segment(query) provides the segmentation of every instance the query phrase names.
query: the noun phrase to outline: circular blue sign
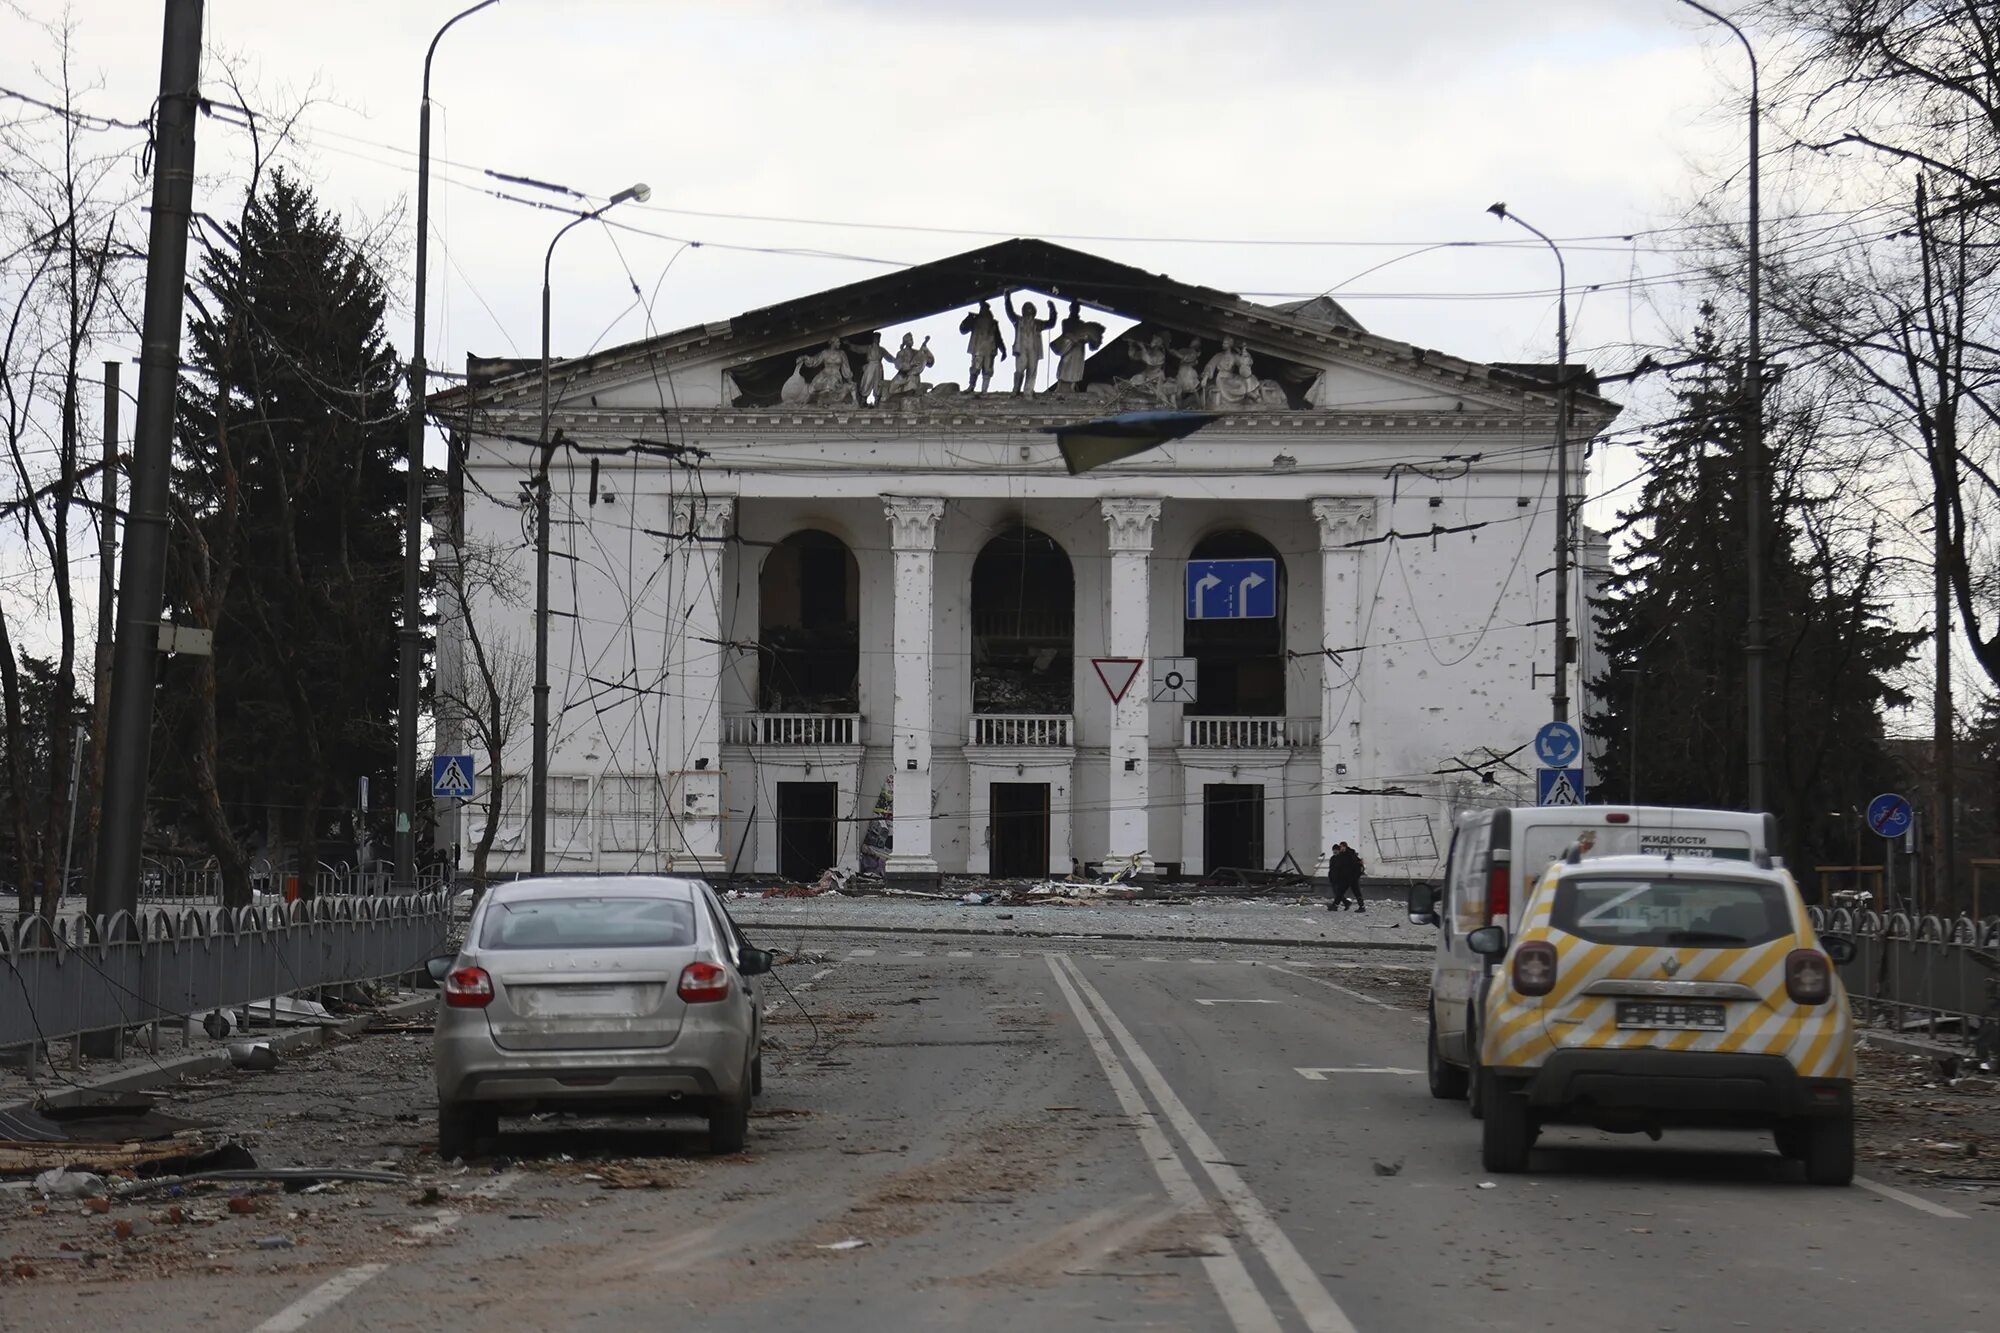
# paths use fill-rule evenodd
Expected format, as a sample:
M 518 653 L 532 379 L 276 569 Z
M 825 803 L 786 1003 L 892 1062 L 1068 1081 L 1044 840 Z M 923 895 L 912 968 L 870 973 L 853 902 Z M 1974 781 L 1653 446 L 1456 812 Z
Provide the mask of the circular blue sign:
M 1550 722 L 1542 726 L 1537 732 L 1534 743 L 1535 752 L 1546 768 L 1572 768 L 1581 752 L 1581 742 L 1577 730 L 1567 722 Z
M 1869 827 L 1880 836 L 1893 839 L 1904 835 L 1912 824 L 1913 814 L 1910 802 L 1900 794 L 1884 793 L 1870 801 L 1866 816 Z

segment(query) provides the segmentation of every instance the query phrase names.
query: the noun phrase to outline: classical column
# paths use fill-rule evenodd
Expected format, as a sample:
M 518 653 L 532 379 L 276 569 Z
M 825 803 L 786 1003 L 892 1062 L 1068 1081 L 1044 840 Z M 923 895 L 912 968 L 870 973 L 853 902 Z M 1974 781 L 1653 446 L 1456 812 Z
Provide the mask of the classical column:
M 1321 711 L 1320 836 L 1314 874 L 1325 877 L 1330 847 L 1343 839 L 1363 852 L 1363 798 L 1335 793 L 1362 782 L 1360 730 L 1363 724 L 1360 676 L 1363 659 L 1360 640 L 1365 619 L 1361 605 L 1363 548 L 1350 544 L 1372 533 L 1375 511 L 1371 500 L 1352 498 L 1315 498 L 1310 501 L 1320 534 L 1322 618 Z
M 1117 497 L 1099 500 L 1107 530 L 1110 559 L 1107 655 L 1138 659 L 1143 665 L 1121 701 L 1113 706 L 1109 736 L 1109 840 L 1107 860 L 1119 865 L 1135 855 L 1139 857 L 1138 874 L 1153 873 L 1149 814 L 1150 706 L 1148 701 L 1150 605 L 1150 562 L 1154 529 L 1161 512 L 1161 500 L 1154 498 Z
M 675 611 L 681 614 L 681 625 L 671 638 L 668 686 L 677 698 L 676 770 L 669 779 L 671 869 L 693 873 L 719 873 L 727 868 L 721 842 L 721 676 L 726 654 L 720 646 L 724 538 L 733 515 L 734 501 L 728 497 L 682 496 L 671 502 L 672 531 L 685 535 L 673 557 L 677 566 Z
M 940 870 L 932 853 L 932 786 L 934 599 L 935 534 L 946 502 L 936 497 L 884 496 L 883 500 L 890 527 L 895 571 L 893 625 L 894 681 L 892 768 L 893 776 L 892 849 L 885 863 L 886 875 L 934 878 Z

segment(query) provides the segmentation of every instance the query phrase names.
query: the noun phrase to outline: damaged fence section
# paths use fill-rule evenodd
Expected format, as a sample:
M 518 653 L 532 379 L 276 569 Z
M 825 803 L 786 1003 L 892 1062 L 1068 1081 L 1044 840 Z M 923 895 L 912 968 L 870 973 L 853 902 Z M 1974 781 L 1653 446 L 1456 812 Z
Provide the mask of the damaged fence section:
M 325 898 L 229 911 L 212 909 L 66 919 L 53 925 L 41 918 L 25 918 L 0 931 L 0 1049 L 173 1019 L 297 991 L 397 976 L 415 971 L 445 944 L 452 928 L 451 895 L 442 890 L 402 896 Z
M 2000 916 L 1983 920 L 1813 907 L 1810 914 L 1818 932 L 1849 937 L 1856 945 L 1856 957 L 1838 970 L 1859 1018 L 1874 1027 L 1956 1041 L 2000 1046 Z

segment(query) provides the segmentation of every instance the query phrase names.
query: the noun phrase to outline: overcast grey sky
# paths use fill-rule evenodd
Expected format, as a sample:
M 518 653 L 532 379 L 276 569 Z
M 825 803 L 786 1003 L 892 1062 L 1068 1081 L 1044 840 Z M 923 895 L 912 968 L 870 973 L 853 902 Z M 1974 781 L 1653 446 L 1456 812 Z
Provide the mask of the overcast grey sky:
M 1269 0 L 941 5 L 904 0 L 702 3 L 697 0 L 501 0 L 446 36 L 435 67 L 438 132 L 432 344 L 434 364 L 461 366 L 465 352 L 534 354 L 541 252 L 559 217 L 484 195 L 483 167 L 562 183 L 601 196 L 639 179 L 654 186 L 652 204 L 620 208 L 622 221 L 665 237 L 572 235 L 557 258 L 557 354 L 645 335 L 625 267 L 649 295 L 658 328 L 680 327 L 1016 234 L 1124 237 L 1076 244 L 1188 280 L 1236 291 L 1309 294 L 1333 286 L 1363 321 L 1382 333 L 1478 359 L 1546 358 L 1553 341 L 1552 260 L 1534 247 L 1439 249 L 1356 279 L 1359 272 L 1428 242 L 1525 240 L 1482 211 L 1501 198 L 1553 236 L 1614 238 L 1568 246 L 1573 288 L 1619 284 L 1581 297 L 1574 340 L 1582 349 L 1623 342 L 1647 314 L 1630 278 L 1673 271 L 1673 259 L 1615 238 L 1673 222 L 1694 162 L 1740 156 L 1740 119 L 1716 110 L 1739 80 L 1737 50 L 1685 7 L 1662 0 L 1419 0 L 1398 4 Z M 209 49 L 239 70 L 260 109 L 278 110 L 314 94 L 293 159 L 339 211 L 370 216 L 412 199 L 421 61 L 428 38 L 463 2 L 209 0 Z M 160 6 L 140 0 L 77 0 L 82 66 L 101 81 L 90 109 L 138 119 L 157 88 Z M 209 206 L 226 212 L 244 131 L 210 119 L 200 129 Z M 22 43 L 3 42 L 0 74 L 10 86 L 30 78 Z M 1310 246 L 1160 243 L 1153 237 L 1318 241 Z M 724 249 L 729 245 L 823 252 L 853 259 Z M 702 241 L 660 281 L 682 238 Z M 32 14 L 60 14 L 52 0 L 29 0 Z M 407 306 L 392 333 L 408 348 Z

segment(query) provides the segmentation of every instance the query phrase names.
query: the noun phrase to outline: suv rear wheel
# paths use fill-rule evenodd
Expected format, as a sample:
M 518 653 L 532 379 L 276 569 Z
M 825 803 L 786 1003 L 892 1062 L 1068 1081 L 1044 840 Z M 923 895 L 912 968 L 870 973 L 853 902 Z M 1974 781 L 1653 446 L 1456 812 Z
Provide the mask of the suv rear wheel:
M 1491 1071 L 1482 1069 L 1479 1076 L 1484 1113 L 1482 1127 L 1482 1163 L 1485 1169 L 1497 1173 L 1520 1173 L 1527 1169 L 1529 1157 L 1539 1133 L 1539 1125 L 1525 1093 L 1514 1089 Z
M 1462 1100 L 1468 1096 L 1469 1074 L 1465 1067 L 1453 1065 L 1444 1060 L 1438 1047 L 1435 1011 L 1433 1007 L 1429 1011 L 1427 1051 L 1427 1071 L 1430 1094 L 1435 1098 L 1442 1100 Z
M 1808 1184 L 1824 1186 L 1847 1186 L 1852 1182 L 1854 1171 L 1854 1127 L 1851 1110 L 1835 1116 L 1813 1118 L 1801 1122 L 1801 1156 Z

